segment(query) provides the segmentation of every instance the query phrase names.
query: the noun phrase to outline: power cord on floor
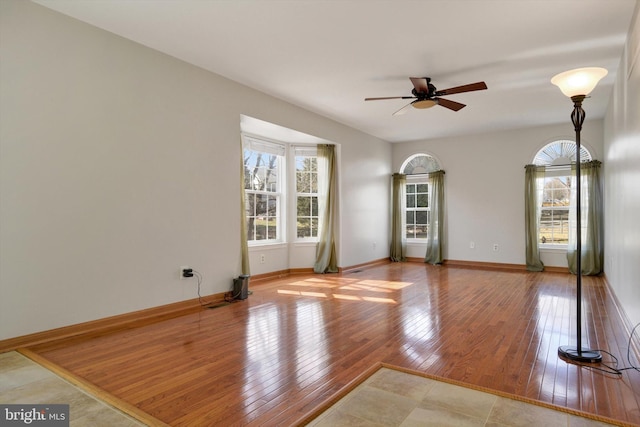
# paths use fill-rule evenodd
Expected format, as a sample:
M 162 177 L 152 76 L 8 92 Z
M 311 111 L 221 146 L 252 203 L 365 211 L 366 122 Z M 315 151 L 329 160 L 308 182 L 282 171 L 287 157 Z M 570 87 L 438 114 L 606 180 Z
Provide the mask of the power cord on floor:
M 201 296 L 201 291 L 200 291 L 202 279 L 202 275 L 197 271 L 193 269 L 193 273 L 197 280 L 197 289 L 198 299 L 201 306 L 205 306 L 211 304 L 210 302 L 204 301 L 203 300 Z
M 640 367 L 635 366 L 631 359 L 631 348 L 633 337 L 640 324 L 640 322 L 634 326 L 630 335 L 628 344 L 627 353 L 627 361 L 629 365 L 628 367 L 618 368 L 619 361 L 614 355 L 609 352 L 605 350 L 600 349 L 595 351 L 605 354 L 613 358 L 613 366 L 605 363 L 601 363 L 604 368 L 605 369 L 590 365 L 580 365 L 586 367 L 587 367 L 593 370 L 599 371 L 610 374 L 621 376 L 624 371 L 633 370 L 640 372 Z

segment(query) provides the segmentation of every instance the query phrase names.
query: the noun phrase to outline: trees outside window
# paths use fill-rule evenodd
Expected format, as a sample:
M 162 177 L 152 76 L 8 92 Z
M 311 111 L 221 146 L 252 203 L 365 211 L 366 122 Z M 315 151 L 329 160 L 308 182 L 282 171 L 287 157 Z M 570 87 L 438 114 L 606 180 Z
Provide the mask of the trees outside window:
M 409 241 L 413 240 L 418 241 L 422 241 L 427 239 L 429 230 L 428 229 L 431 207 L 429 206 L 430 198 L 430 187 L 428 173 L 438 171 L 440 168 L 439 164 L 435 158 L 427 154 L 423 154 L 419 153 L 411 156 L 405 160 L 401 168 L 401 173 L 407 176 L 405 203 L 404 209 L 405 213 L 405 238 Z
M 245 187 L 245 202 L 248 242 L 255 242 L 276 241 L 280 240 L 281 171 L 282 163 L 282 157 L 276 154 L 262 151 L 258 151 L 259 147 L 244 149 Z
M 539 233 L 540 243 L 549 244 L 567 244 L 569 237 L 569 215 L 571 186 L 572 180 L 567 176 L 562 176 L 545 178 L 544 182 Z
M 429 183 L 408 183 L 406 186 L 406 239 L 426 239 L 428 234 L 428 229 L 430 209 L 429 204 Z
M 249 245 L 280 243 L 290 240 L 299 241 L 317 241 L 318 235 L 319 219 L 317 150 L 315 145 L 294 146 L 278 142 L 263 140 L 253 136 L 243 135 L 243 150 L 245 205 L 245 217 L 247 228 L 247 240 Z M 287 239 L 287 235 L 294 236 Z
M 570 164 L 575 163 L 576 153 L 576 145 L 574 141 L 566 140 L 557 140 L 546 145 L 535 155 L 534 164 L 540 166 L 545 166 L 545 176 L 538 186 L 542 186 L 542 197 L 540 201 L 540 217 L 538 231 L 538 242 L 545 247 L 566 247 L 569 241 L 571 201 L 571 191 L 573 182 Z M 591 155 L 585 147 L 581 146 L 580 160 L 583 162 L 592 160 Z
M 296 198 L 296 235 L 298 239 L 318 238 L 318 232 L 319 216 L 318 209 L 318 179 L 317 156 L 308 149 L 295 149 Z

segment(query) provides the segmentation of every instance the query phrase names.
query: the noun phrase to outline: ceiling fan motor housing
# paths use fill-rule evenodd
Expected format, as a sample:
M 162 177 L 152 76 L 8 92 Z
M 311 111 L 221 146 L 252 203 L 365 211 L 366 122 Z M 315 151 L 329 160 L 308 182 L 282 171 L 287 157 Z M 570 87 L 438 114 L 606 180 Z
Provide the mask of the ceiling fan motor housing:
M 454 111 L 458 111 L 466 106 L 464 104 L 441 97 L 453 94 L 482 90 L 488 89 L 485 82 L 478 82 L 454 87 L 439 91 L 430 83 L 431 79 L 428 77 L 419 77 L 421 78 L 409 77 L 414 87 L 411 92 L 413 97 L 404 96 L 370 98 L 365 98 L 365 101 L 395 99 L 407 99 L 416 98 L 411 102 L 393 114 L 394 116 L 406 113 L 407 107 L 412 107 L 418 109 L 426 109 L 438 105 Z

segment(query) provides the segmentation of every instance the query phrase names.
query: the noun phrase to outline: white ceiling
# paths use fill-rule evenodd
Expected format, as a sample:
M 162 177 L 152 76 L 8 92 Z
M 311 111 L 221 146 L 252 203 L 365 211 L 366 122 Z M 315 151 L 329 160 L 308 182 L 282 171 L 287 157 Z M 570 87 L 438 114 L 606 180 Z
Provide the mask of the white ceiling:
M 173 56 L 390 142 L 397 142 L 566 122 L 570 128 L 571 103 L 549 80 L 553 75 L 566 70 L 588 66 L 605 67 L 609 73 L 584 103 L 587 119 L 602 117 L 608 102 L 633 12 L 638 3 L 634 0 L 275 0 L 35 0 L 40 4 Z M 412 109 L 403 116 L 392 116 L 407 100 L 364 101 L 365 97 L 410 95 L 412 87 L 409 77 L 426 77 L 439 89 L 481 81 L 487 82 L 488 90 L 452 95 L 448 99 L 468 104 L 457 113 L 439 106 L 425 110 Z

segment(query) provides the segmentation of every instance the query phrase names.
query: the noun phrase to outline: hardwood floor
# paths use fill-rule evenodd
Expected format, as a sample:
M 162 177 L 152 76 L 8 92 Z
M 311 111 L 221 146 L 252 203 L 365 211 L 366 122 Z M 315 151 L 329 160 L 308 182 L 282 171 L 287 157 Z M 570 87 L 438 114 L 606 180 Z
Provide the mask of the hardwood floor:
M 558 345 L 575 344 L 575 276 L 557 273 L 504 272 L 433 266 L 416 263 L 397 263 L 342 275 L 297 275 L 250 286 L 254 294 L 237 303 L 114 333 L 35 346 L 30 350 L 172 426 L 243 425 L 292 425 L 378 362 L 386 363 L 601 416 L 640 426 L 640 372 L 628 369 L 620 377 L 562 361 L 557 355 Z M 584 277 L 583 282 L 583 345 L 609 351 L 627 366 L 628 331 L 602 278 Z

